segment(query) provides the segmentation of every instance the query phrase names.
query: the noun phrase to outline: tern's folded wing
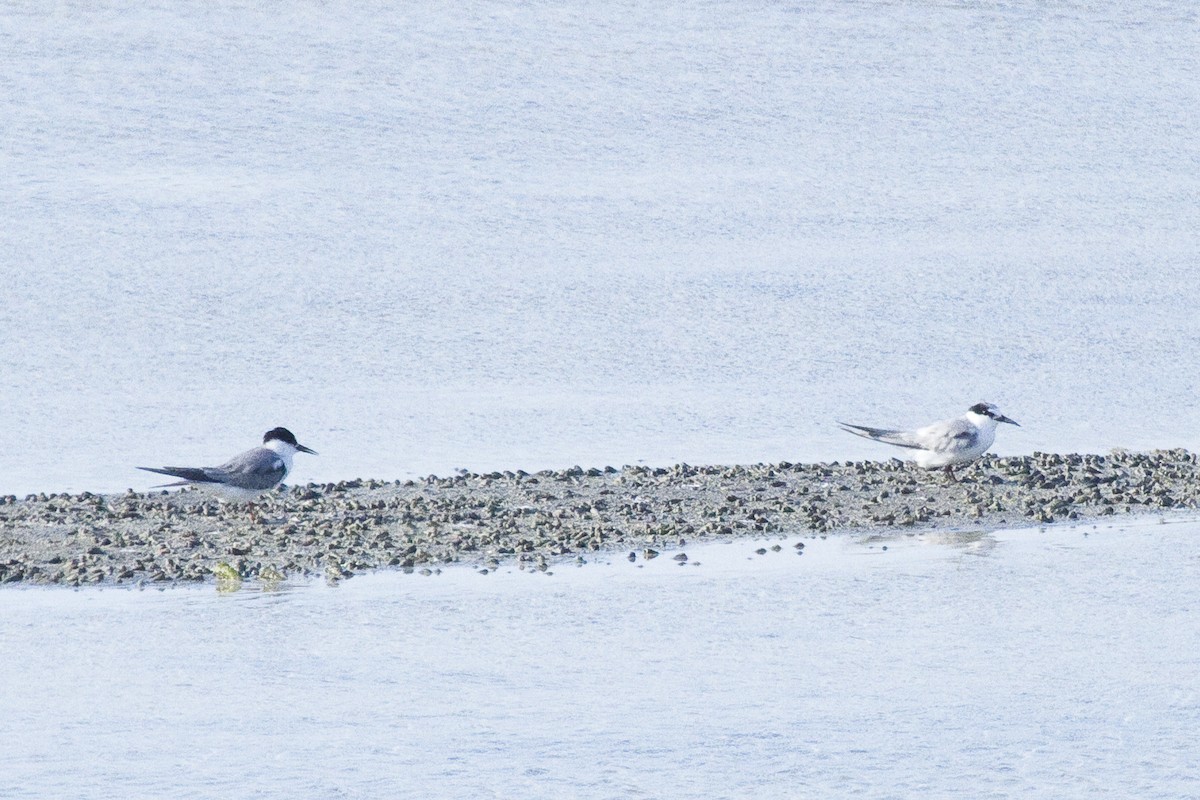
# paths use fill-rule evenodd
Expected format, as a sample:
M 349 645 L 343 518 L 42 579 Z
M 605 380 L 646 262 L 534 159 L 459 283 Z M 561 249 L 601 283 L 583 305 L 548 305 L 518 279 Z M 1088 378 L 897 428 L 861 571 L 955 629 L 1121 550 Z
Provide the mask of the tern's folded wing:
M 889 429 L 882 429 L 839 422 L 843 429 L 852 434 L 902 447 L 917 449 L 925 449 L 925 445 L 913 438 L 913 433 L 909 432 Z
M 941 453 L 971 450 L 978 444 L 979 429 L 967 420 L 958 418 L 932 424 L 915 432 L 913 437 L 926 449 Z
M 283 459 L 277 454 L 268 448 L 255 448 L 236 457 L 220 467 L 208 468 L 204 470 L 210 480 L 238 488 L 250 490 L 266 490 L 272 488 L 285 477 L 287 469 Z
M 137 467 L 139 469 L 165 475 L 181 478 L 185 482 L 192 482 L 203 483 L 214 482 L 215 479 L 208 474 L 209 470 L 205 468 L 177 467 L 165 467 L 161 468 L 141 467 Z M 170 486 L 180 485 L 182 484 L 167 484 Z

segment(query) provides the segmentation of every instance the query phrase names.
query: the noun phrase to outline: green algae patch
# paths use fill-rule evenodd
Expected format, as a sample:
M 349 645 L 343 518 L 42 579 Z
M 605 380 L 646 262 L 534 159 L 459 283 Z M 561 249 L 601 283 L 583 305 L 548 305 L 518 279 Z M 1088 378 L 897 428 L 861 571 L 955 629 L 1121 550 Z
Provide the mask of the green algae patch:
M 212 572 L 215 578 L 218 592 L 235 592 L 241 589 L 242 583 L 242 579 L 240 573 L 233 567 L 225 562 L 219 562 L 212 568 Z

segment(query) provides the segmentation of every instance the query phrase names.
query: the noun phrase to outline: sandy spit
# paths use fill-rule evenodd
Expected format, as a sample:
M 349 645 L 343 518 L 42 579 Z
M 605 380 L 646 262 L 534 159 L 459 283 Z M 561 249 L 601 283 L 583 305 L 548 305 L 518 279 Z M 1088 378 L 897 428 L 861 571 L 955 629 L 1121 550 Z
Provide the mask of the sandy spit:
M 1005 458 L 987 457 L 960 471 L 958 484 L 899 461 L 721 466 L 634 467 L 457 475 L 396 482 L 357 480 L 283 488 L 262 497 L 254 519 L 244 504 L 223 503 L 202 491 L 0 497 L 0 582 L 68 585 L 245 579 L 276 583 L 290 576 L 324 575 L 332 581 L 381 567 L 423 572 L 459 562 L 487 570 L 514 561 L 523 568 L 545 570 L 548 564 L 597 551 L 624 552 L 641 559 L 694 541 L 770 535 L 818 535 L 833 531 L 872 531 L 1020 526 L 1169 509 L 1195 509 L 1200 503 L 1198 455 L 1179 449 L 1146 453 L 1115 452 L 1109 455 L 1045 454 Z

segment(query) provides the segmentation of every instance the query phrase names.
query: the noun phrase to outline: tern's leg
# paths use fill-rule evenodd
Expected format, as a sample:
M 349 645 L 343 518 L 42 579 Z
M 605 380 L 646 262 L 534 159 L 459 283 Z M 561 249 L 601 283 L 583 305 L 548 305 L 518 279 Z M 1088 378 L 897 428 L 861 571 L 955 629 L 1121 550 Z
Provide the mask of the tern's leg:
M 949 482 L 954 483 L 959 483 L 953 471 L 953 466 L 948 464 L 944 469 L 945 474 Z

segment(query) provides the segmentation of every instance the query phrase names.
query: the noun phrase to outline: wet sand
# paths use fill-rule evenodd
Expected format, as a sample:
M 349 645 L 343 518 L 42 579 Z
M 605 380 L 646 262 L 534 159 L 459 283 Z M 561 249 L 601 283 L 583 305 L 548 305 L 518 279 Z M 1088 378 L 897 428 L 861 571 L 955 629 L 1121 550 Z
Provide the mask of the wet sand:
M 450 564 L 468 564 L 485 571 L 512 562 L 525 569 L 545 570 L 555 562 L 604 550 L 640 560 L 694 541 L 770 535 L 819 535 L 834 531 L 874 531 L 1017 526 L 1200 506 L 1197 456 L 1183 449 L 1142 453 L 987 457 L 958 471 L 958 484 L 900 461 L 724 466 L 623 467 L 461 475 L 392 482 L 357 480 L 283 488 L 263 496 L 254 514 L 242 503 L 224 503 L 205 491 L 0 497 L 0 583 L 63 584 L 161 583 L 242 579 L 276 583 L 289 577 L 323 575 L 332 581 L 381 567 L 428 572 Z

